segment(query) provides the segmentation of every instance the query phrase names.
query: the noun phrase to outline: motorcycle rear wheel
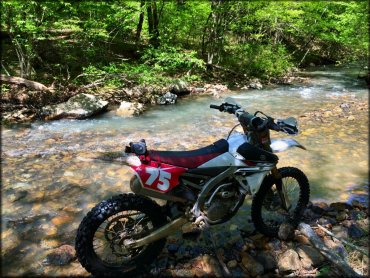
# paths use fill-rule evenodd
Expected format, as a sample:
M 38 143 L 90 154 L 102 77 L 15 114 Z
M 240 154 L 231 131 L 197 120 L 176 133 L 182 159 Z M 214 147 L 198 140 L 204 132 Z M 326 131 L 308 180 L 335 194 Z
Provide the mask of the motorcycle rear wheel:
M 298 224 L 301 218 L 304 209 L 308 203 L 310 190 L 308 180 L 304 173 L 298 169 L 293 167 L 284 167 L 279 169 L 278 169 L 282 177 L 282 184 L 285 188 L 289 197 L 292 207 L 287 211 L 283 208 L 282 201 L 279 194 L 278 189 L 279 188 L 277 180 L 272 177 L 271 175 L 266 177 L 259 190 L 253 199 L 251 208 L 252 220 L 255 226 L 256 230 L 265 235 L 271 237 L 277 237 L 280 225 L 285 222 L 288 222 L 294 226 Z
M 85 217 L 82 221 L 78 229 L 75 245 L 78 260 L 85 269 L 95 276 L 111 276 L 132 277 L 146 270 L 147 266 L 159 255 L 165 245 L 166 239 L 162 239 L 142 247 L 132 250 L 125 249 L 123 242 L 127 239 L 139 239 L 149 234 L 156 229 L 166 223 L 166 217 L 162 212 L 160 206 L 150 199 L 129 193 L 115 196 L 96 205 Z

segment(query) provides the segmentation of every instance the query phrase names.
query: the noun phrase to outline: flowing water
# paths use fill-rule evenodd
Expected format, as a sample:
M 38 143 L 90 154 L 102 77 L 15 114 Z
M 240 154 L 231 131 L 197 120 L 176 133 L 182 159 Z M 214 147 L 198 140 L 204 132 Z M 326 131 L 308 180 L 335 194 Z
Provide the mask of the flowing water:
M 145 138 L 149 149 L 184 150 L 200 148 L 226 136 L 236 122 L 233 116 L 209 108 L 209 104 L 219 104 L 227 96 L 234 97 L 249 112 L 260 110 L 276 118 L 292 116 L 297 118 L 302 132 L 294 138 L 308 150 L 294 149 L 280 154 L 279 166 L 296 166 L 305 172 L 311 184 L 311 200 L 348 201 L 355 199 L 366 202 L 368 189 L 368 94 L 365 82 L 356 79 L 359 69 L 327 67 L 308 70 L 301 75 L 309 78 L 309 82 L 283 86 L 268 86 L 262 90 L 236 91 L 223 95 L 220 99 L 210 96 L 189 97 L 179 100 L 176 105 L 152 107 L 141 116 L 134 118 L 121 118 L 111 111 L 93 119 L 81 120 L 64 120 L 49 122 L 36 122 L 26 127 L 2 128 L 2 268 L 5 275 L 38 274 L 56 275 L 87 274 L 77 262 L 65 267 L 46 266 L 42 262 L 49 250 L 62 244 L 73 244 L 76 230 L 84 214 L 98 202 L 113 195 L 129 191 L 128 182 L 132 174 L 126 166 L 85 158 L 99 152 L 123 150 L 129 142 Z M 284 134 L 273 133 L 272 138 L 289 137 Z M 344 111 L 338 106 L 346 102 L 350 107 Z

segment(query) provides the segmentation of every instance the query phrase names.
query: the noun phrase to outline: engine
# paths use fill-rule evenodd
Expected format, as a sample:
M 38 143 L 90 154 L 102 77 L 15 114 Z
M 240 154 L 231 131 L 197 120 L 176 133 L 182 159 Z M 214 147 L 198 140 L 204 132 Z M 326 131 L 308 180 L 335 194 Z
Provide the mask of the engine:
M 234 209 L 239 202 L 240 194 L 237 187 L 231 183 L 227 183 L 219 186 L 212 192 L 205 203 L 204 207 L 204 211 L 208 219 L 212 221 L 216 221 L 221 219 L 225 217 L 229 214 L 233 212 Z

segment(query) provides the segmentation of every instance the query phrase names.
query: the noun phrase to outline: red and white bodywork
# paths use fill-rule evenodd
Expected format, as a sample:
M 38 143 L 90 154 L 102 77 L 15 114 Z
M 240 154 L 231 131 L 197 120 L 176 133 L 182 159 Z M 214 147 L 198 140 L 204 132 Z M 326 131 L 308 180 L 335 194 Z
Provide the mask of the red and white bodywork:
M 249 152 L 240 154 L 241 146 L 246 144 L 251 148 L 248 138 L 245 134 L 233 134 L 228 140 L 222 139 L 206 147 L 191 151 L 148 151 L 147 155 L 135 156 L 131 156 L 127 161 L 140 181 L 140 185 L 143 189 L 149 189 L 150 191 L 144 190 L 145 194 L 151 191 L 156 191 L 163 194 L 170 191 L 180 184 L 180 177 L 184 174 L 191 172 L 196 172 L 201 175 L 203 174 L 208 175 L 213 172 L 215 177 L 221 171 L 231 167 L 235 170 L 234 173 L 247 173 L 243 179 L 238 179 L 240 183 L 244 186 L 246 190 L 253 194 L 257 192 L 264 178 L 277 163 L 277 157 L 270 153 L 268 154 L 270 159 L 266 158 L 266 153 L 260 149 L 254 149 L 249 151 L 252 157 L 248 159 Z M 273 150 L 277 152 L 284 146 L 287 148 L 297 145 L 295 140 L 289 139 L 292 141 L 278 140 L 272 143 Z M 262 154 L 260 159 L 255 156 L 257 151 Z M 155 197 L 160 197 L 157 193 Z

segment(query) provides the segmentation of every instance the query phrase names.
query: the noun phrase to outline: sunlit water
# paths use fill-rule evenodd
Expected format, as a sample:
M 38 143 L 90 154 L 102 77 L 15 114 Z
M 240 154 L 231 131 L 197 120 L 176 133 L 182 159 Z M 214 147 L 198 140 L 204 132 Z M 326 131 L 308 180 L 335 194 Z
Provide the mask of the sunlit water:
M 331 117 L 318 120 L 301 116 L 327 106 L 333 107 L 349 101 L 367 101 L 368 95 L 365 82 L 357 79 L 358 69 L 315 68 L 302 74 L 311 78 L 308 83 L 285 86 L 271 86 L 259 91 L 234 91 L 218 99 L 211 96 L 181 98 L 176 105 L 152 107 L 139 118 L 121 118 L 111 111 L 93 119 L 81 120 L 64 120 L 49 122 L 35 122 L 29 127 L 2 128 L 2 250 L 4 274 L 86 274 L 75 262 L 73 270 L 41 265 L 47 251 L 64 243 L 73 244 L 77 227 L 84 214 L 99 201 L 113 195 L 129 191 L 128 182 L 131 176 L 128 168 L 117 164 L 85 159 L 84 157 L 97 152 L 122 150 L 129 142 L 145 138 L 149 149 L 183 150 L 200 148 L 226 136 L 236 122 L 233 116 L 209 108 L 209 104 L 220 104 L 223 97 L 232 96 L 249 112 L 260 110 L 276 118 L 291 116 L 296 117 L 300 124 L 301 134 L 295 137 L 307 150 L 296 149 L 280 154 L 279 166 L 296 166 L 306 173 L 310 182 L 312 200 L 345 201 L 356 199 L 366 201 L 368 184 L 368 110 L 354 111 L 355 121 L 350 121 L 345 117 Z M 288 136 L 275 133 L 272 138 L 283 138 Z M 22 221 L 15 221 L 25 217 Z

